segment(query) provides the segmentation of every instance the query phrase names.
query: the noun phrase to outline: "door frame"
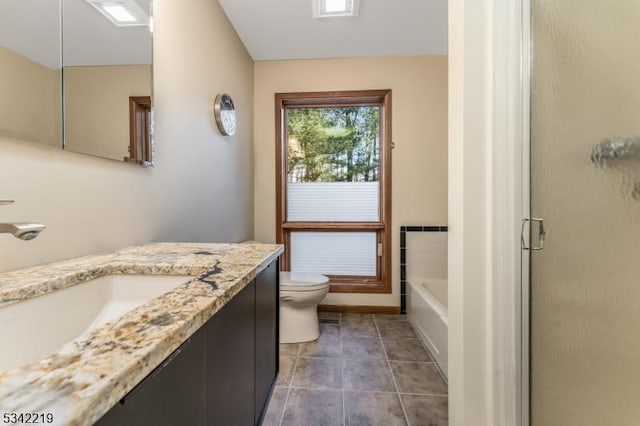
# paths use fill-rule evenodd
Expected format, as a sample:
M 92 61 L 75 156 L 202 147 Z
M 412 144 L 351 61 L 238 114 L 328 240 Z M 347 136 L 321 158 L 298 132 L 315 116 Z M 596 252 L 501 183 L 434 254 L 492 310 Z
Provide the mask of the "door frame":
M 152 105 L 151 96 L 129 96 L 129 131 L 130 135 L 129 148 L 129 155 L 123 159 L 124 161 L 137 164 L 146 165 L 151 164 L 152 158 L 151 135 L 151 117 Z
M 522 180 L 521 187 L 521 207 L 523 217 L 531 217 L 531 112 L 532 68 L 533 64 L 532 55 L 533 46 L 531 39 L 531 0 L 522 0 L 521 21 L 521 38 L 522 88 L 520 101 L 522 105 L 522 127 L 521 142 L 522 150 L 521 173 Z M 520 317 L 520 351 L 519 356 L 521 364 L 518 372 L 520 388 L 520 410 L 519 414 L 520 426 L 529 426 L 531 421 L 530 401 L 531 379 L 531 363 L 530 352 L 531 337 L 530 333 L 531 277 L 531 250 L 522 250 L 521 254 Z
M 492 295 L 491 345 L 494 351 L 491 362 L 494 372 L 502 372 L 493 381 L 493 424 L 507 425 L 530 426 L 530 250 L 522 249 L 522 239 L 529 240 L 528 229 L 522 229 L 523 218 L 530 217 L 530 109 L 531 83 L 531 0 L 516 2 L 508 0 L 493 0 L 492 83 L 492 131 L 493 141 L 491 152 L 492 177 L 491 181 L 493 226 L 492 239 L 493 254 L 491 264 L 493 284 Z
M 493 252 L 491 267 L 493 272 L 492 305 L 492 345 L 494 352 L 492 359 L 493 371 L 503 372 L 493 382 L 493 420 L 496 424 L 505 425 L 530 426 L 530 271 L 531 251 L 522 249 L 522 239 L 529 241 L 528 229 L 522 230 L 523 218 L 530 217 L 530 152 L 531 43 L 531 0 L 516 2 L 505 0 L 493 0 L 493 52 L 492 125 L 493 145 L 491 150 L 492 178 Z
M 529 153 L 529 0 L 449 0 L 449 280 L 449 421 L 452 426 L 528 426 L 529 410 L 528 253 L 523 254 L 520 247 L 521 220 L 528 214 Z

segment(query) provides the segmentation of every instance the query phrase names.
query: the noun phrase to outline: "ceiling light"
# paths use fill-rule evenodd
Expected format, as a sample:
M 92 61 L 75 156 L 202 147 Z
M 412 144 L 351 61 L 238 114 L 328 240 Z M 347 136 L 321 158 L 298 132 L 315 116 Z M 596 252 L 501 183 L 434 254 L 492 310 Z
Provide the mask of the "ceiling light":
M 109 6 L 104 6 L 103 10 L 119 23 L 128 23 L 137 22 L 136 18 L 125 8 L 121 5 L 111 5 Z
M 140 5 L 134 0 L 86 0 L 90 5 L 97 9 L 100 13 L 111 21 L 115 25 L 120 27 L 129 26 L 144 26 L 149 25 L 150 18 L 148 13 L 144 11 Z
M 325 8 L 326 12 L 331 13 L 345 13 L 347 10 L 347 1 L 345 0 L 325 0 Z
M 312 0 L 313 14 L 314 19 L 330 17 L 334 17 L 357 16 L 359 8 L 359 0 Z

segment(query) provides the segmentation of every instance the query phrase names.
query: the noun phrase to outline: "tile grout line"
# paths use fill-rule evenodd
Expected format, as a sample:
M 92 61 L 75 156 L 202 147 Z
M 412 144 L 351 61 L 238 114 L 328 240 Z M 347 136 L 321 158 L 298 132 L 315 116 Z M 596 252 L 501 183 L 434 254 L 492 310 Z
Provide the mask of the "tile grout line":
M 339 319 L 339 323 L 340 349 L 340 358 L 341 380 L 342 401 L 343 405 L 343 426 L 346 426 L 346 417 L 347 419 L 346 412 L 345 394 L 344 377 L 344 353 L 342 325 L 342 314 L 338 314 L 340 315 Z
M 401 392 L 400 395 L 424 396 L 433 397 L 441 397 L 446 398 L 448 394 L 430 393 L 406 392 Z M 323 390 L 333 390 L 338 391 L 341 389 L 335 388 L 321 388 L 313 387 L 295 386 L 291 386 L 291 389 L 306 390 L 310 391 Z M 349 390 L 349 391 L 361 393 L 387 394 L 399 394 L 395 391 L 367 390 Z M 283 386 L 279 386 L 280 388 L 284 388 Z
M 427 346 L 426 343 L 420 335 L 413 323 L 410 320 L 409 323 L 414 330 L 417 339 L 421 345 L 427 353 L 432 361 L 431 362 L 435 365 L 438 372 L 444 381 L 448 388 L 448 378 L 445 374 L 440 364 L 436 359 Z M 447 394 L 448 396 L 448 391 Z
M 375 314 L 373 315 L 374 325 L 378 334 L 383 351 L 385 359 L 391 375 L 399 402 L 406 422 L 408 426 L 410 426 L 409 419 L 401 397 L 395 376 L 393 373 L 384 343 L 378 325 Z
M 431 361 L 422 361 L 404 360 L 400 360 L 394 359 L 393 361 L 397 363 L 409 363 L 428 364 L 437 364 L 437 362 Z
M 420 337 L 415 329 L 414 328 L 414 332 L 416 332 L 417 339 L 428 354 L 431 359 L 433 364 L 435 364 L 437 370 L 444 381 L 447 385 L 447 391 L 448 389 L 448 378 L 445 374 L 440 364 L 440 362 L 436 361 L 436 359 L 431 352 L 424 341 Z M 413 328 L 413 324 L 410 323 L 412 328 Z M 448 391 L 447 394 L 448 396 Z
M 333 390 L 338 391 L 342 389 L 336 388 L 332 388 L 328 387 L 324 388 L 313 387 L 309 387 L 293 386 L 292 389 L 309 390 Z M 369 390 L 354 390 L 350 389 L 346 391 L 352 392 L 363 393 L 382 393 L 393 394 L 397 392 L 393 391 L 389 391 Z M 417 395 L 430 396 L 430 394 L 414 394 Z M 432 396 L 440 396 L 435 394 Z
M 448 398 L 448 395 L 446 394 L 430 393 L 425 393 L 407 392 L 403 392 L 402 395 L 419 396 L 447 398 Z
M 289 401 L 289 397 L 291 392 L 293 379 L 298 362 L 298 355 L 300 351 L 300 345 L 298 344 L 296 351 L 294 365 L 290 379 L 287 388 L 287 395 L 286 395 L 282 410 L 280 414 L 280 420 L 278 424 L 279 426 L 283 426 L 282 425 L 284 419 L 284 415 L 286 411 L 287 405 Z
M 423 340 L 418 331 L 410 319 L 408 322 L 413 330 L 419 343 L 427 353 L 431 361 L 427 362 L 433 364 L 447 387 L 447 391 L 446 395 L 440 394 L 426 394 L 424 395 L 437 396 L 445 396 L 448 398 L 449 394 L 448 385 L 448 378 L 445 374 L 440 364 L 436 359 L 427 346 L 425 341 Z M 411 362 L 409 361 L 395 361 L 398 362 Z M 415 394 L 418 395 L 423 395 L 421 394 Z

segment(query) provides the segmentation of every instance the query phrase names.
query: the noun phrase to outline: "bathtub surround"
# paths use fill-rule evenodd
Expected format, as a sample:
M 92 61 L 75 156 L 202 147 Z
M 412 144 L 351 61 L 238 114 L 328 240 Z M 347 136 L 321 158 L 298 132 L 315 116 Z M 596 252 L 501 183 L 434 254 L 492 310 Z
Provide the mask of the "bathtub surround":
M 217 1 L 193 0 L 182 2 L 154 0 L 154 40 L 155 168 L 149 169 L 16 141 L 0 134 L 0 182 L 4 183 L 0 198 L 16 199 L 16 204 L 3 207 L 0 222 L 11 222 L 25 218 L 46 224 L 48 229 L 36 240 L 25 243 L 6 235 L 0 236 L 0 271 L 8 271 L 151 241 L 213 241 L 236 242 L 253 237 L 252 113 L 253 97 L 253 62 Z M 225 91 L 232 95 L 238 109 L 238 131 L 234 137 L 222 137 L 216 129 L 211 110 L 215 94 Z M 220 58 L 224 58 L 224 66 L 220 66 Z
M 404 293 L 402 297 L 408 319 L 416 331 L 418 336 L 432 355 L 436 365 L 447 380 L 448 374 L 448 269 L 448 226 L 402 226 L 401 231 L 401 270 Z
M 407 282 L 407 318 L 413 327 L 424 345 L 432 355 L 435 362 L 444 377 L 448 379 L 449 370 L 448 365 L 448 339 L 449 329 L 448 310 L 446 296 L 447 289 L 447 280 L 427 279 L 421 281 L 414 279 Z
M 191 243 L 158 243 L 138 247 L 134 247 L 77 259 L 0 274 L 0 303 L 23 299 L 74 285 L 92 278 L 113 274 L 161 274 L 194 275 L 201 278 L 189 279 L 182 285 L 123 316 L 118 320 L 99 327 L 88 335 L 63 346 L 59 351 L 38 362 L 32 363 L 17 369 L 0 372 L 0 401 L 5 412 L 53 412 L 57 424 L 89 425 L 95 422 L 201 326 L 255 278 L 258 273 L 281 254 L 282 246 L 255 244 L 236 245 Z
M 407 282 L 410 276 L 414 275 L 422 279 L 429 278 L 446 279 L 447 273 L 446 269 L 447 267 L 446 259 L 447 253 L 446 246 L 446 234 L 438 234 L 438 236 L 443 235 L 445 239 L 439 238 L 432 241 L 423 241 L 420 247 L 415 247 L 412 252 L 408 255 L 407 233 L 448 233 L 448 226 L 434 226 L 432 225 L 420 226 L 400 226 L 400 266 L 401 288 L 401 313 L 406 315 L 406 296 Z M 417 261 L 410 273 L 408 270 L 409 260 L 416 259 Z
M 275 140 L 274 93 L 326 91 L 391 89 L 393 94 L 392 128 L 395 147 L 392 152 L 392 229 L 398 229 L 403 223 L 445 223 L 447 219 L 447 56 L 395 56 L 389 57 L 309 60 L 259 61 L 255 63 L 254 98 L 254 217 L 255 239 L 266 242 L 275 242 Z M 400 306 L 400 290 L 399 241 L 397 235 L 392 235 L 392 272 L 392 294 L 359 294 L 329 293 L 323 304 L 349 306 Z

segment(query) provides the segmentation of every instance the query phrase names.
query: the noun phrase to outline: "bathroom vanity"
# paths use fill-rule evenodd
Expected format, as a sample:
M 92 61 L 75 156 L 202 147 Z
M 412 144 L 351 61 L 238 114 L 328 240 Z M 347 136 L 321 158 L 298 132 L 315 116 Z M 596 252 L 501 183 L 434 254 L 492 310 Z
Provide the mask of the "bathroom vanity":
M 64 345 L 55 352 L 35 362 L 0 372 L 0 413 L 32 413 L 51 414 L 55 424 L 66 425 L 203 425 L 258 424 L 265 410 L 278 370 L 278 257 L 282 252 L 282 246 L 258 244 L 185 244 L 161 243 L 126 249 L 23 270 L 0 274 L 0 308 L 15 301 L 70 287 L 96 277 L 117 274 L 154 274 L 194 276 L 172 290 Z M 51 332 L 44 323 L 42 333 Z M 39 338 L 36 333 L 26 338 Z

